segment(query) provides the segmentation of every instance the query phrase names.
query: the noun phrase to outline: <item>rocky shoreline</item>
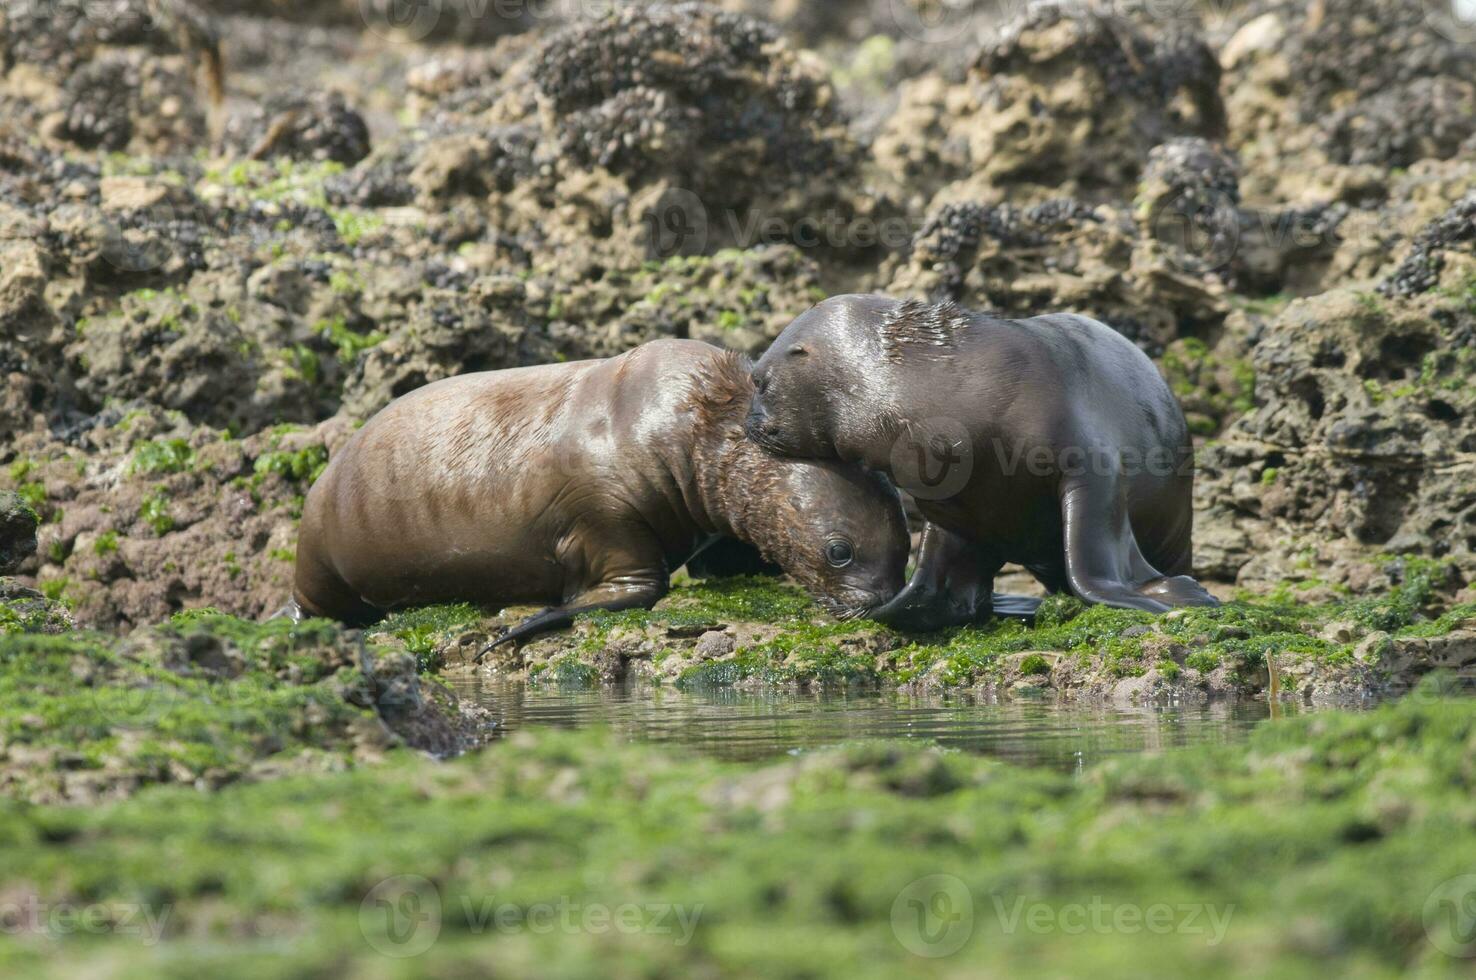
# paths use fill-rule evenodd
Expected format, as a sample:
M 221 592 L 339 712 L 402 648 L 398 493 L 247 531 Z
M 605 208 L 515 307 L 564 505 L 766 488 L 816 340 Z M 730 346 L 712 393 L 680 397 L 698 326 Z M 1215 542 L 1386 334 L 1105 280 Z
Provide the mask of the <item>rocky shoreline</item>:
M 474 742 L 435 678 L 475 670 L 542 683 L 637 683 L 793 687 L 864 685 L 959 697 L 1163 701 L 1269 697 L 1335 704 L 1400 694 L 1429 672 L 1469 678 L 1475 656 L 1476 505 L 1471 470 L 1476 444 L 1475 50 L 1410 0 L 1360 0 L 1337 17 L 1285 0 L 1108 12 L 1065 3 L 1012 16 L 980 1 L 928 21 L 921 3 L 793 5 L 634 3 L 586 16 L 552 9 L 512 16 L 443 5 L 433 25 L 391 24 L 376 3 L 149 0 L 6 5 L 0 29 L 0 375 L 0 640 L 8 661 L 71 662 L 106 686 L 257 684 L 261 698 L 297 697 L 355 718 L 169 774 L 173 756 L 149 757 L 147 781 L 233 779 L 290 745 L 352 760 L 363 724 L 381 739 L 447 754 Z M 840 290 L 875 290 L 1021 315 L 1064 308 L 1103 318 L 1154 357 L 1185 406 L 1198 443 L 1195 568 L 1230 605 L 1153 620 L 1053 599 L 1045 621 L 908 638 L 865 623 L 833 623 L 782 583 L 684 583 L 653 612 L 596 617 L 473 667 L 470 656 L 513 611 L 440 608 L 398 615 L 365 635 L 315 623 L 302 634 L 260 621 L 286 601 L 303 496 L 335 448 L 382 405 L 417 386 L 457 373 L 612 354 L 657 337 L 695 337 L 754 354 L 816 299 Z M 432 708 L 412 723 L 361 690 L 383 675 Z M 21 726 L 4 743 L 23 758 L 38 736 Z M 19 777 L 25 793 L 73 793 Z M 284 643 L 309 681 L 277 662 Z M 126 755 L 108 748 L 81 769 Z
M 201 605 L 256 618 L 283 602 L 298 501 L 320 459 L 393 396 L 454 373 L 616 353 L 655 337 L 695 337 L 754 354 L 814 299 L 841 290 L 872 290 L 1017 314 L 1076 309 L 1108 321 L 1159 360 L 1201 438 L 1196 567 L 1208 579 L 1264 595 L 1293 582 L 1377 591 L 1372 559 L 1382 553 L 1448 559 L 1468 581 L 1475 575 L 1473 336 L 1473 50 L 1413 0 L 1362 0 L 1325 23 L 1319 6 L 1273 0 L 1106 14 L 1066 3 L 1009 19 L 984 2 L 958 5 L 939 23 L 908 1 L 779 8 L 771 25 L 743 4 L 628 4 L 594 16 L 512 16 L 445 5 L 425 34 L 375 18 L 375 5 L 57 0 L 48 17 L 26 2 L 6 10 L 0 99 L 14 123 L 0 132 L 0 489 L 19 490 L 44 519 L 39 550 L 20 571 L 29 586 L 65 596 L 82 626 L 122 632 Z M 212 103 L 211 50 L 225 62 L 224 100 Z M 1363 69 L 1345 52 L 1389 45 Z

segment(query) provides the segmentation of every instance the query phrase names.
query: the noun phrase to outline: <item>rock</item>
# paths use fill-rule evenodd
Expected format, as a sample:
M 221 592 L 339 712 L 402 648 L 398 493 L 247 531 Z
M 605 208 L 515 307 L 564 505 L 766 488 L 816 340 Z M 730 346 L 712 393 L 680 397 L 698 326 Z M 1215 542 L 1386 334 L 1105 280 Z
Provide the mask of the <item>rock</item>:
M 1407 297 L 1427 292 L 1437 285 L 1445 266 L 1447 253 L 1458 252 L 1468 256 L 1476 255 L 1476 192 L 1462 198 L 1443 214 L 1421 229 L 1414 239 L 1408 254 L 1391 274 L 1379 284 L 1378 290 L 1385 295 Z
M 1393 648 L 1393 643 L 1388 633 L 1381 631 L 1374 631 L 1358 642 L 1353 652 L 1354 659 L 1363 664 L 1374 665 L 1381 663 Z M 1347 642 L 1345 639 L 1337 642 Z
M 1473 471 L 1469 455 L 1476 442 L 1476 390 L 1469 384 L 1476 333 L 1476 312 L 1460 298 L 1460 286 L 1476 269 L 1473 258 L 1449 252 L 1441 280 L 1447 287 L 1406 297 L 1345 288 L 1293 303 L 1262 334 L 1253 351 L 1257 407 L 1229 429 L 1221 443 L 1201 454 L 1198 495 L 1220 504 L 1198 534 L 1227 520 L 1241 531 L 1209 530 L 1210 540 L 1247 547 L 1238 559 L 1227 553 L 1221 564 L 1248 563 L 1251 557 L 1302 547 L 1287 537 L 1286 525 L 1319 539 L 1347 538 L 1363 547 L 1450 557 L 1469 575 L 1476 570 L 1476 500 L 1470 492 Z M 1255 487 L 1254 500 L 1243 500 L 1231 488 Z
M 946 204 L 930 215 L 914 238 L 909 253 L 898 259 L 890 276 L 889 294 L 935 301 L 954 300 L 971 309 L 996 310 L 1012 316 L 1028 316 L 1055 310 L 1079 312 L 1099 318 L 1156 354 L 1183 331 L 1211 331 L 1221 323 L 1228 312 L 1222 286 L 1207 268 L 1180 268 L 1140 248 L 1140 233 L 1128 216 L 1105 206 L 1093 207 L 1065 197 L 1026 207 L 965 202 Z
M 40 522 L 34 510 L 17 494 L 8 491 L 0 491 L 0 575 L 14 574 L 24 560 L 34 554 L 37 546 L 36 531 Z
M 1448 158 L 1460 153 L 1475 132 L 1476 54 L 1459 29 L 1441 29 L 1439 10 L 1413 0 L 1348 0 L 1332 15 L 1321 5 L 1292 0 L 1258 0 L 1231 11 L 1226 26 L 1227 42 L 1221 51 L 1229 126 L 1245 161 L 1258 176 L 1256 189 L 1274 198 L 1289 199 L 1310 179 L 1327 179 L 1327 169 L 1350 166 L 1406 167 L 1422 159 Z
M 228 125 L 225 138 L 236 152 L 246 158 L 259 160 L 283 157 L 292 159 L 353 165 L 368 156 L 371 150 L 369 129 L 362 115 L 350 105 L 343 94 L 335 91 L 275 95 L 246 114 L 232 119 Z
M 702 634 L 698 639 L 693 652 L 696 660 L 709 660 L 722 659 L 732 654 L 736 647 L 736 640 L 731 634 L 723 630 L 711 630 Z
M 9 117 L 27 121 L 49 139 L 87 150 L 188 152 L 200 145 L 207 133 L 203 96 L 218 97 L 223 72 L 218 39 L 208 18 L 188 0 L 159 3 L 148 0 L 118 0 L 101 5 L 83 0 L 58 0 L 46 3 L 7 4 L 3 47 L 7 67 L 22 66 L 16 77 L 30 77 L 33 83 L 18 93 L 0 85 L 0 101 Z
M 1130 188 L 1136 183 L 1150 148 L 1175 135 L 1220 136 L 1225 122 L 1218 92 L 1219 66 L 1204 42 L 1175 24 L 1163 29 L 1073 7 L 1041 4 L 1007 23 L 978 55 L 969 79 L 958 86 L 927 78 L 903 86 L 899 111 L 878 134 L 878 157 L 899 183 L 921 183 L 928 194 L 956 179 L 983 185 L 1025 184 L 1059 188 Z
M 164 204 L 185 203 L 188 198 L 188 193 L 163 182 L 135 176 L 115 176 L 102 178 L 98 186 L 101 206 L 104 211 L 124 211 L 152 209 Z
M 41 305 L 47 278 L 47 255 L 32 242 L 0 239 L 0 320 L 6 324 L 0 335 L 0 341 L 7 339 L 6 335 L 17 330 L 21 318 L 28 313 L 36 313 Z

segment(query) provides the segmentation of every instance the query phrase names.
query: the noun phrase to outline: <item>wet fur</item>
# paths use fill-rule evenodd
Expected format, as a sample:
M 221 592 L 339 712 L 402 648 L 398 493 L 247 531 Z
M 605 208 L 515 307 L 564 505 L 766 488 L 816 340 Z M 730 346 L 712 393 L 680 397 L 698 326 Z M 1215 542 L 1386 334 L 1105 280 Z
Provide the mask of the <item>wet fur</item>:
M 955 346 L 958 334 L 969 327 L 972 318 L 970 313 L 951 301 L 938 304 L 930 304 L 909 300 L 883 315 L 879 327 L 884 355 L 890 362 L 899 363 L 909 356 L 926 356 L 930 353 L 945 354 Z

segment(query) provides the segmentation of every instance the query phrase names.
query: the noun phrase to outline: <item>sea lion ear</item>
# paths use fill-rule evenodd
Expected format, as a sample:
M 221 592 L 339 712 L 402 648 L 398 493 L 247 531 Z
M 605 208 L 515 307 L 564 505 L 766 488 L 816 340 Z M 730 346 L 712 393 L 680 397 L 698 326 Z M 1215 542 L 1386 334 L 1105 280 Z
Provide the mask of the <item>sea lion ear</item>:
M 809 356 L 810 352 L 809 348 L 803 344 L 795 344 L 786 351 L 786 356 L 791 357 L 804 357 Z

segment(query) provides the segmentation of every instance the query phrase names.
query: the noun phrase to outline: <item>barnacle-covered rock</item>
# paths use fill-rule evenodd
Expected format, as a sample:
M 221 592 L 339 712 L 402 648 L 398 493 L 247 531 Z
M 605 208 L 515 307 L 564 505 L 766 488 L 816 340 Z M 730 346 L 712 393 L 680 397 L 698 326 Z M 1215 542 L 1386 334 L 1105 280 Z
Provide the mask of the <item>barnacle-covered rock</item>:
M 920 181 L 926 190 L 967 177 L 983 185 L 1028 184 L 1086 191 L 1129 188 L 1137 181 L 1150 148 L 1175 135 L 1220 136 L 1225 124 L 1218 90 L 1219 66 L 1203 40 L 1177 24 L 1156 30 L 1115 16 L 1043 5 L 1014 20 L 978 56 L 968 81 L 949 85 L 939 78 L 924 78 L 904 86 L 900 109 L 877 137 L 877 157 L 882 166 L 904 185 Z
M 8 117 L 23 121 L 56 141 L 85 149 L 187 152 L 204 144 L 207 134 L 205 103 L 221 98 L 225 77 L 218 36 L 208 17 L 186 0 L 20 0 L 0 10 L 0 61 L 11 74 L 0 86 L 0 106 Z
M 1204 453 L 1197 492 L 1207 512 L 1205 526 L 1238 531 L 1243 563 L 1256 554 L 1284 553 L 1297 539 L 1347 540 L 1361 547 L 1452 558 L 1469 575 L 1476 567 L 1476 390 L 1476 315 L 1471 302 L 1476 260 L 1463 255 L 1446 266 L 1439 289 L 1408 297 L 1342 287 L 1292 304 L 1261 335 L 1253 351 L 1256 407 L 1228 430 L 1222 442 Z
M 370 154 L 370 133 L 364 119 L 338 91 L 274 96 L 250 111 L 246 116 L 233 119 L 227 129 L 226 139 L 237 154 L 248 159 L 268 159 L 281 156 L 297 160 L 330 161 L 352 166 Z
M 1392 296 L 1412 296 L 1429 291 L 1439 283 L 1448 252 L 1459 252 L 1467 256 L 1476 255 L 1476 192 L 1464 197 L 1438 218 L 1428 224 L 1415 236 L 1410 251 L 1397 267 L 1378 287 L 1380 292 Z
M 1154 353 L 1182 333 L 1216 327 L 1227 313 L 1221 283 L 1207 270 L 1183 267 L 1149 251 L 1130 217 L 1108 206 L 1092 207 L 1073 199 L 1054 199 L 1032 206 L 988 205 L 975 202 L 947 204 L 931 214 L 891 276 L 889 292 L 896 295 L 955 300 L 969 307 L 995 309 L 1017 317 L 1063 310 L 1083 313 L 1104 320 Z
M 1415 0 L 1352 0 L 1337 4 L 1299 0 L 1260 0 L 1233 10 L 1221 53 L 1231 137 L 1267 191 L 1282 185 L 1285 197 L 1309 180 L 1329 180 L 1320 173 L 1324 166 L 1368 165 L 1383 168 L 1406 167 L 1422 159 L 1446 159 L 1463 152 L 1476 130 L 1476 50 L 1453 16 L 1452 7 Z

